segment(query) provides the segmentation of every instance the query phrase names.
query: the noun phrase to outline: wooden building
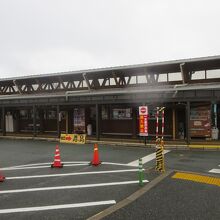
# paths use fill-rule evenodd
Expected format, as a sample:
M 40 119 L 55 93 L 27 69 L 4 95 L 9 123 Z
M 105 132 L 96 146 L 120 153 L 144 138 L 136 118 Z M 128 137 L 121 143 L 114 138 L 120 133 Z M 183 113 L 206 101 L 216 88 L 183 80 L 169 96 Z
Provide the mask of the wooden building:
M 136 139 L 140 138 L 138 128 L 139 119 L 138 112 L 139 105 L 147 105 L 149 108 L 149 138 L 155 138 L 155 110 L 157 106 L 165 106 L 165 138 L 171 140 L 183 139 L 188 142 L 192 139 L 212 139 L 213 129 L 220 127 L 220 56 L 208 57 L 163 62 L 106 68 L 38 75 L 5 79 L 0 79 L 0 135 L 13 135 L 52 136 L 60 136 L 60 133 L 88 133 L 92 136 L 98 139 L 105 137 L 131 138 Z

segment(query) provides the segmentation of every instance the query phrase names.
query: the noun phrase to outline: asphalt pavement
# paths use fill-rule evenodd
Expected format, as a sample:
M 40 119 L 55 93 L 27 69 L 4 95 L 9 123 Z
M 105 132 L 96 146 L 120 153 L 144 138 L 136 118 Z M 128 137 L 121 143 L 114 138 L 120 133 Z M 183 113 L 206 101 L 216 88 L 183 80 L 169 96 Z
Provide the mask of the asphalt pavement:
M 172 179 L 173 172 L 172 174 L 162 181 L 156 185 L 156 186 L 133 202 L 108 216 L 102 219 L 105 220 L 110 220 L 115 219 L 120 220 L 124 219 L 129 220 L 138 219 L 142 220 L 147 219 L 156 220 L 160 219 L 175 220 L 191 219 L 196 220 L 216 220 L 220 219 L 220 187 L 207 184 L 193 182 L 189 181 Z
M 54 142 L 26 140 L 8 140 L 0 139 L 0 170 L 7 180 L 0 184 L 0 219 L 34 219 L 60 219 L 86 219 L 121 201 L 140 189 L 138 182 L 138 165 L 137 160 L 143 157 L 144 165 L 145 186 L 155 180 L 160 174 L 154 171 L 155 161 L 154 148 L 99 145 L 99 155 L 100 159 L 103 163 L 96 167 L 88 165 L 93 157 L 93 144 L 79 145 L 61 144 Z M 207 210 L 211 209 L 212 214 L 211 206 L 216 209 L 217 196 L 211 194 L 219 195 L 219 188 L 214 189 L 206 184 L 193 183 L 188 185 L 183 181 L 168 178 L 158 184 L 134 203 L 107 217 L 109 219 L 146 219 L 145 215 L 141 215 L 141 210 L 146 210 L 145 207 L 152 211 L 146 213 L 147 219 L 165 219 L 174 216 L 172 219 L 178 219 L 178 215 L 170 215 L 169 212 L 173 213 L 176 209 L 170 210 L 176 203 L 178 206 L 175 212 L 182 213 L 179 209 L 184 203 L 184 207 L 189 208 L 189 202 L 192 206 L 191 199 L 195 202 L 194 206 L 198 207 L 195 201 L 205 197 L 205 192 L 211 195 L 205 207 L 203 203 L 200 204 Z M 179 170 L 198 172 L 219 177 L 220 173 L 210 173 L 210 170 L 220 170 L 220 151 L 173 150 L 165 154 L 166 169 Z M 51 169 L 49 165 L 53 162 L 56 143 L 59 144 L 61 157 L 64 167 L 60 169 Z M 157 214 L 160 206 L 161 208 L 159 218 Z M 189 213 L 195 216 L 195 209 Z M 182 219 L 186 219 L 184 215 L 180 215 Z M 214 217 L 219 216 L 218 211 Z M 189 197 L 193 194 L 193 198 Z M 158 202 L 159 206 L 155 206 Z M 128 217 L 126 213 L 130 213 Z

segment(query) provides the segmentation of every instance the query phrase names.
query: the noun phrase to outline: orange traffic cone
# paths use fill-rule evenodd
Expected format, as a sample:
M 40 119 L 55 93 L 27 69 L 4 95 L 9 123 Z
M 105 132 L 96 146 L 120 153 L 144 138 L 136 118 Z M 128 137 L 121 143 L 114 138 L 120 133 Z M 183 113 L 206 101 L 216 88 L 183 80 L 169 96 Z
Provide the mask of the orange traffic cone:
M 60 153 L 58 145 L 56 145 L 55 156 L 54 157 L 54 161 L 52 165 L 51 163 L 51 168 L 62 168 L 63 166 L 63 164 L 61 162 Z
M 102 163 L 101 162 L 99 159 L 98 146 L 98 144 L 94 144 L 94 150 L 93 159 L 90 164 L 96 166 L 97 166 Z
M 3 182 L 5 179 L 5 175 L 4 177 L 0 171 L 0 182 Z

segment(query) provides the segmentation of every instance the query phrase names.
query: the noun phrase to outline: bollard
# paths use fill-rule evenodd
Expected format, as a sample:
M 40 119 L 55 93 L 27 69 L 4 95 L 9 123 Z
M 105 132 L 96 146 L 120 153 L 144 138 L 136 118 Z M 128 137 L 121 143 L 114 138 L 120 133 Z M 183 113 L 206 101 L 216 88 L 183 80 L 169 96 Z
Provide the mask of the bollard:
M 139 170 L 138 174 L 139 178 L 139 186 L 143 186 L 143 182 L 144 176 L 143 169 L 142 158 L 140 158 L 139 161 Z
M 158 160 L 160 148 L 160 138 L 157 138 L 156 141 L 156 165 L 155 170 L 159 171 L 158 170 L 158 169 L 160 161 Z
M 164 172 L 165 171 L 164 166 L 164 162 L 163 147 L 163 141 L 161 141 L 159 146 L 160 147 L 156 149 L 156 171 Z
M 165 165 L 164 152 L 164 143 L 163 138 L 161 142 L 162 156 L 162 172 L 165 172 Z

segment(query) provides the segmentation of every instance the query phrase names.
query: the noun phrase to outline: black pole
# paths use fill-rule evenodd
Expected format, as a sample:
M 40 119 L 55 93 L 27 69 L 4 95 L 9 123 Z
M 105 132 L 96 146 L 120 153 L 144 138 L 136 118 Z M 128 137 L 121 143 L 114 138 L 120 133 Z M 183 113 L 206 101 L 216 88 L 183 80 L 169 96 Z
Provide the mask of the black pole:
M 100 140 L 100 107 L 97 103 L 96 105 L 96 139 L 99 140 Z
M 191 102 L 187 101 L 186 110 L 186 138 L 187 144 L 190 144 L 190 103 Z
M 2 107 L 2 135 L 5 136 L 6 134 L 5 120 L 5 107 Z
M 33 136 L 36 137 L 36 107 L 37 106 L 33 105 Z
M 60 107 L 61 106 L 57 105 L 57 135 L 59 139 L 60 137 L 60 114 L 59 116 L 60 111 Z

